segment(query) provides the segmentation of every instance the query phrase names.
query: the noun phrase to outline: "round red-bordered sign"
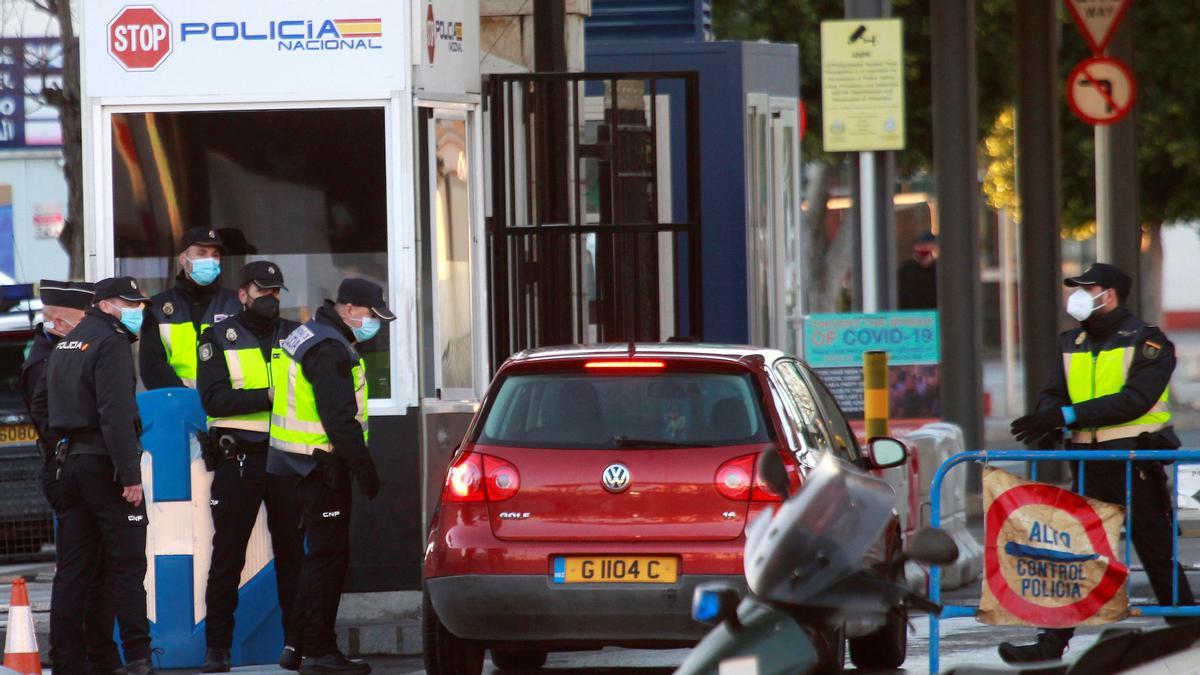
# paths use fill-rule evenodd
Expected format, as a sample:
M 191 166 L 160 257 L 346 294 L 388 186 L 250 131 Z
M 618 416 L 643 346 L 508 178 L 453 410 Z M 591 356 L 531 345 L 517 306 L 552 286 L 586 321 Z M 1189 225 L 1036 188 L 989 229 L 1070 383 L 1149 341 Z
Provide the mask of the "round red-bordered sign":
M 1083 528 L 1094 552 L 1107 558 L 1109 562 L 1101 579 L 1086 596 L 1068 605 L 1052 607 L 1043 606 L 1027 601 L 1009 586 L 1000 568 L 998 553 L 985 557 L 986 583 L 1000 605 L 1016 617 L 1040 627 L 1053 628 L 1074 626 L 1091 617 L 1116 595 L 1125 581 L 1128 571 L 1112 550 L 1099 515 L 1083 497 L 1053 486 L 1035 483 L 1016 486 L 1005 491 L 994 500 L 986 515 L 987 546 L 995 551 L 1001 526 L 1017 508 L 1034 505 L 1042 505 L 1062 510 L 1077 520 Z
M 1093 57 L 1080 62 L 1069 75 L 1067 85 L 1067 98 L 1069 106 L 1074 114 L 1086 123 L 1099 126 L 1113 124 L 1124 118 L 1132 109 L 1136 100 L 1136 81 L 1131 70 L 1121 61 L 1106 57 Z

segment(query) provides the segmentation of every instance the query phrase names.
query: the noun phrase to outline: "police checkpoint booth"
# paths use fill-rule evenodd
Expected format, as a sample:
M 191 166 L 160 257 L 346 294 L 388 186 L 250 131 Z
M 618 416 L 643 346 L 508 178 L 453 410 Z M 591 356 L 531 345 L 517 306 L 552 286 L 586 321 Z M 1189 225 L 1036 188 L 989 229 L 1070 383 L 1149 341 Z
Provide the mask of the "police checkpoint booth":
M 174 284 L 180 235 L 191 226 L 213 228 L 225 242 L 220 283 L 232 288 L 244 262 L 267 259 L 282 267 L 288 289 L 281 297 L 281 316 L 305 322 L 346 276 L 380 283 L 399 318 L 362 347 L 368 368 L 371 450 L 384 484 L 374 502 L 355 497 L 348 592 L 398 592 L 419 590 L 424 528 L 423 476 L 441 474 L 443 465 L 425 468 L 422 447 L 447 460 L 488 381 L 483 239 L 478 0 L 296 0 L 284 4 L 255 0 L 161 0 L 137 5 L 118 0 L 90 0 L 83 4 L 81 30 L 87 278 L 133 275 L 150 295 Z M 203 654 L 204 590 L 211 544 L 207 491 L 211 480 L 190 437 L 204 423 L 196 394 L 183 389 L 140 393 L 150 518 L 148 591 L 155 644 L 167 648 L 163 666 L 197 666 Z M 261 512 L 243 572 L 234 664 L 274 660 L 282 644 L 277 619 L 258 609 L 275 605 L 269 541 Z

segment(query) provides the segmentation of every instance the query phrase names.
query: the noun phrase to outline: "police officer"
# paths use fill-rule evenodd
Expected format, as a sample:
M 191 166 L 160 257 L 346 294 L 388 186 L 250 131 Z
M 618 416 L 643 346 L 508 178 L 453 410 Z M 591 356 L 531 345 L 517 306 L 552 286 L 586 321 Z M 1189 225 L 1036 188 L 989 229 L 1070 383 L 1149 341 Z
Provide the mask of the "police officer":
M 49 427 L 61 473 L 61 493 L 66 505 L 58 514 L 57 570 L 52 587 L 51 640 L 55 647 L 54 672 L 86 673 L 84 615 L 97 557 L 103 555 L 111 601 L 115 607 L 126 664 L 125 672 L 136 675 L 155 672 L 150 660 L 151 648 L 145 591 L 147 514 L 143 498 L 134 364 L 130 344 L 137 339 L 148 298 L 142 295 L 134 278 L 109 278 L 95 284 L 94 302 L 77 327 L 56 344 L 47 362 L 46 374 L 37 396 L 47 396 Z
M 203 330 L 224 318 L 237 314 L 241 308 L 237 293 L 219 286 L 223 245 L 216 229 L 192 228 L 184 232 L 178 256 L 179 270 L 175 286 L 152 297 L 152 310 L 148 313 L 145 329 L 151 339 L 143 340 L 139 352 L 139 368 L 144 386 L 148 389 L 175 387 L 196 387 L 198 337 Z
M 340 285 L 336 303 L 327 301 L 316 313 L 315 318 L 294 330 L 283 342 L 284 357 L 274 360 L 272 421 L 268 472 L 299 476 L 303 527 L 308 547 L 303 561 L 297 607 L 304 629 L 304 652 L 300 673 L 370 673 L 370 665 L 348 659 L 338 651 L 334 628 L 349 557 L 349 522 L 352 498 L 349 477 L 353 474 L 364 494 L 372 500 L 379 491 L 380 481 L 367 447 L 368 393 L 365 365 L 357 346 L 375 337 L 381 322 L 396 319 L 385 303 L 381 287 L 363 279 L 346 279 Z
M 205 459 L 215 466 L 210 501 L 214 527 L 213 551 L 206 593 L 207 616 L 206 621 L 207 649 L 203 672 L 228 672 L 240 576 L 245 562 L 247 544 L 257 518 L 260 505 L 265 502 L 274 555 L 278 597 L 283 615 L 285 648 L 279 665 L 289 671 L 299 669 L 301 634 L 292 615 L 303 548 L 299 527 L 300 515 L 292 477 L 266 474 L 271 405 L 271 363 L 281 355 L 281 341 L 299 325 L 279 317 L 280 293 L 285 287 L 281 269 L 271 261 L 256 261 L 243 266 L 238 294 L 243 309 L 235 316 L 219 322 L 202 333 L 199 349 L 198 389 L 209 420 L 209 444 L 216 455 Z
M 51 433 L 48 426 L 48 414 L 44 380 L 47 360 L 55 345 L 82 320 L 85 309 L 93 303 L 93 284 L 83 282 L 44 280 L 39 284 L 43 321 L 36 327 L 32 345 L 20 372 L 23 395 L 39 439 L 38 444 L 43 458 L 42 489 L 47 500 L 56 513 L 63 511 L 70 502 L 63 498 Z M 114 621 L 113 610 L 104 593 L 105 578 L 103 556 L 96 556 L 88 588 L 83 617 L 88 671 L 94 675 L 109 675 L 122 665 L 113 636 Z M 56 660 L 57 649 L 51 644 L 51 659 Z M 36 391 L 41 386 L 42 395 L 35 400 Z
M 1066 447 L 1073 450 L 1177 449 L 1180 444 L 1172 429 L 1168 401 L 1168 384 L 1176 363 L 1174 347 L 1161 330 L 1138 319 L 1122 305 L 1131 290 L 1131 279 L 1116 266 L 1097 262 L 1082 275 L 1066 279 L 1063 285 L 1076 288 L 1067 301 L 1066 311 L 1082 325 L 1059 336 L 1061 367 L 1056 367 L 1041 394 L 1036 411 L 1012 422 L 1012 430 L 1017 439 L 1029 445 L 1055 441 L 1063 428 L 1071 435 Z M 1178 580 L 1178 604 L 1194 605 L 1193 594 L 1180 566 L 1172 563 L 1171 496 L 1161 462 L 1139 462 L 1133 467 L 1131 506 L 1132 541 L 1160 604 L 1172 605 L 1172 575 Z M 1106 502 L 1125 504 L 1125 463 L 1092 463 L 1084 463 L 1084 495 Z M 1060 658 L 1074 630 L 1069 629 L 1043 630 L 1033 645 L 1016 646 L 1006 642 L 999 646 L 1000 657 L 1011 664 Z

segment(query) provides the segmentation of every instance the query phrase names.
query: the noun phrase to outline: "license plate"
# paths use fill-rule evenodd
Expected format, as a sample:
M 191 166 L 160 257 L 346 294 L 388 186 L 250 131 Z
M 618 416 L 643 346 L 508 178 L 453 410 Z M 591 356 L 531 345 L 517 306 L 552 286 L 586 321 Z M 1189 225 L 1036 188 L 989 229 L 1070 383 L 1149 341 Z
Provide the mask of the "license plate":
M 678 575 L 678 559 L 673 557 L 622 556 L 599 556 L 577 557 L 558 557 L 553 560 L 553 579 L 555 583 L 675 583 Z
M 37 435 L 33 426 L 28 424 L 23 425 L 5 426 L 0 426 L 0 446 L 17 445 L 30 445 L 36 443 Z

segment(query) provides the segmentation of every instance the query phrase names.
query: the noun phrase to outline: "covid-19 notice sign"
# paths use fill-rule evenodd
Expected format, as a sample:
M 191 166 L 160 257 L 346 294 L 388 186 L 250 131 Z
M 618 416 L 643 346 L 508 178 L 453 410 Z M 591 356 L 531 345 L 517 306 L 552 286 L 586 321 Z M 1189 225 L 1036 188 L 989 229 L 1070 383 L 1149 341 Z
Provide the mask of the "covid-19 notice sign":
M 978 620 L 991 625 L 1026 625 L 1051 628 L 1112 623 L 1129 615 L 1125 582 L 1129 571 L 1117 554 L 1125 512 L 1121 507 L 1085 497 L 1051 485 L 1029 481 L 992 467 L 985 467 L 983 477 L 985 520 L 985 570 Z
M 893 424 L 893 430 L 911 428 L 940 418 L 939 389 L 939 337 L 937 311 L 903 311 L 868 314 L 815 314 L 806 318 L 804 324 L 804 358 L 831 391 L 843 412 L 853 421 L 862 419 L 864 410 L 863 354 L 868 351 L 885 351 L 888 355 L 888 388 L 889 416 Z

